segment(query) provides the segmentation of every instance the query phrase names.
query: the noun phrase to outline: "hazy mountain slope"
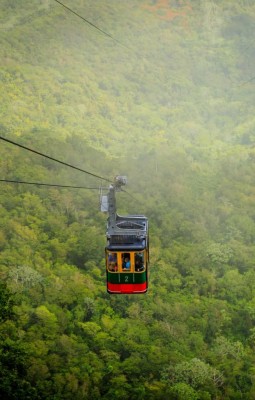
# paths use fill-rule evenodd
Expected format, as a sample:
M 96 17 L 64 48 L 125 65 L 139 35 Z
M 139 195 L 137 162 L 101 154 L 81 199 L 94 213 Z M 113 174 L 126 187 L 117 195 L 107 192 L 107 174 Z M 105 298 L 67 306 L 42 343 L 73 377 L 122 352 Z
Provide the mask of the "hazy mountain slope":
M 254 398 L 254 249 L 255 233 L 254 210 L 254 33 L 255 8 L 252 1 L 167 1 L 110 1 L 75 0 L 64 3 L 119 41 L 109 38 L 53 1 L 1 1 L 0 54 L 0 101 L 1 135 L 79 167 L 111 179 L 119 173 L 128 175 L 130 196 L 118 192 L 118 210 L 123 213 L 145 213 L 150 220 L 151 256 L 149 291 L 145 296 L 111 296 L 106 293 L 104 255 L 106 215 L 98 212 L 98 191 L 48 188 L 1 183 L 0 202 L 0 315 L 0 395 L 8 399 L 121 399 L 232 400 Z M 62 166 L 1 141 L 0 152 L 1 178 L 95 187 L 107 183 Z

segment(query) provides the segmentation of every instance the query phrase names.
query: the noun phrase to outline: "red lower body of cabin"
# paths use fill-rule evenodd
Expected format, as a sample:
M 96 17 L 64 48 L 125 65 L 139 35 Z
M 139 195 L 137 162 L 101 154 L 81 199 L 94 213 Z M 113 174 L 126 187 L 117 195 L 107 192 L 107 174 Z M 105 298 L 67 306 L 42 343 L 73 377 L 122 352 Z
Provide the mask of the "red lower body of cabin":
M 145 293 L 147 290 L 147 284 L 146 282 L 142 283 L 131 284 L 121 283 L 115 284 L 117 283 L 112 283 L 108 282 L 107 284 L 107 288 L 109 293 L 124 294 L 134 294 Z

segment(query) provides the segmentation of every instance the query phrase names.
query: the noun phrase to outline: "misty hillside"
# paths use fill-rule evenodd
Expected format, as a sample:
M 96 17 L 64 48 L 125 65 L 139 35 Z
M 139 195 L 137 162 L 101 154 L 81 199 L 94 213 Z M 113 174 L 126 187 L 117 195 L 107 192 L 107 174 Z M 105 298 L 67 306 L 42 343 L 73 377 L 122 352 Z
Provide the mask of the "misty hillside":
M 255 3 L 250 0 L 142 0 L 118 1 L 66 0 L 62 3 L 54 0 L 0 0 L 0 102 L 0 163 L 1 167 L 0 216 L 0 394 L 3 399 L 64 400 L 118 399 L 229 400 L 254 399 L 255 293 L 255 215 L 254 162 L 255 44 Z M 106 290 L 105 253 L 106 215 L 100 212 L 98 190 L 101 185 L 107 188 L 117 174 L 128 176 L 127 193 L 117 193 L 118 211 L 123 214 L 146 214 L 150 227 L 150 255 L 149 290 L 145 295 L 109 295 Z M 24 146 L 88 172 L 78 171 L 28 151 Z M 84 188 L 62 188 L 58 186 L 83 186 Z M 41 183 L 57 186 L 40 186 L 33 183 Z

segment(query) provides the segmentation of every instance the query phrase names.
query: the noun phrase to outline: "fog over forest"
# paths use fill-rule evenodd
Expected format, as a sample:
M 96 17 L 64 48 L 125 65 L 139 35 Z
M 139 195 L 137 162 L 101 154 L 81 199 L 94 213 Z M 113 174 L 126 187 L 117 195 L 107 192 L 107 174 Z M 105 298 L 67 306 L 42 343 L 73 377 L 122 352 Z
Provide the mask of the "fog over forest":
M 0 187 L 0 397 L 5 400 L 126 400 L 253 400 L 255 396 L 254 354 L 255 342 L 255 163 L 255 69 L 255 4 L 253 0 L 150 0 L 109 1 L 77 0 L 0 0 Z M 148 217 L 150 230 L 149 292 L 139 295 L 110 295 L 106 290 L 105 237 L 107 216 L 99 210 L 99 187 L 104 186 L 106 191 L 116 175 L 125 175 L 129 179 L 125 191 L 116 193 L 119 214 L 143 214 Z

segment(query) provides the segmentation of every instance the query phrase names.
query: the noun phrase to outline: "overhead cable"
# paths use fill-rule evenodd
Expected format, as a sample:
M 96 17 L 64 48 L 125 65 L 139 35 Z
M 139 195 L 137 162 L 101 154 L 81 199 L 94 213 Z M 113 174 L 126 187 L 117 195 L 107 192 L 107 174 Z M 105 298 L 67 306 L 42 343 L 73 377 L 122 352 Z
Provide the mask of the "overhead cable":
M 24 149 L 41 156 L 69 167 L 87 174 L 102 180 L 109 182 L 111 182 L 112 181 L 108 179 L 92 173 L 83 169 L 80 168 L 67 163 L 54 158 L 42 153 L 32 149 L 8 139 L 1 136 L 0 135 L 0 140 L 2 140 L 19 147 Z
M 101 29 L 97 26 L 79 14 L 72 9 L 67 6 L 58 0 L 53 0 L 62 6 L 67 10 L 75 15 L 94 28 L 114 41 L 124 47 L 132 51 L 129 47 L 105 31 Z
M 58 0 L 53 0 L 56 2 L 67 10 L 75 15 L 91 26 L 117 43 L 126 48 L 135 54 L 138 58 L 142 58 L 144 60 L 148 60 L 148 57 L 137 53 L 131 48 L 120 41 L 111 35 L 94 24 L 78 13 L 74 11 L 74 10 L 67 6 L 65 4 Z M 255 77 L 250 78 L 252 79 L 247 80 L 236 86 L 233 88 L 237 87 L 238 88 L 247 84 L 251 82 L 255 79 Z M 157 75 L 155 74 L 154 74 L 155 76 Z
M 92 23 L 82 16 L 69 7 L 64 4 L 60 1 L 58 0 L 53 0 L 56 2 L 67 10 L 75 15 L 91 26 L 99 31 L 103 34 L 107 36 L 114 41 L 120 45 L 124 47 L 134 54 L 138 59 L 149 62 L 149 65 L 152 65 L 148 57 L 149 56 L 147 56 L 135 51 L 134 49 L 126 45 L 103 30 L 99 28 L 99 27 Z M 154 72 L 153 73 L 153 68 L 150 72 L 153 74 L 156 79 L 158 79 L 158 75 Z
M 33 185 L 42 186 L 46 186 L 62 188 L 68 188 L 81 189 L 98 190 L 98 187 L 88 187 L 80 186 L 64 185 L 54 184 L 44 183 L 34 182 L 20 181 L 5 179 L 0 179 L 0 182 L 12 183 L 21 184 Z
M 245 81 L 238 85 L 238 87 L 244 86 L 245 85 L 251 82 L 255 79 L 255 76 L 251 78 L 250 79 Z

